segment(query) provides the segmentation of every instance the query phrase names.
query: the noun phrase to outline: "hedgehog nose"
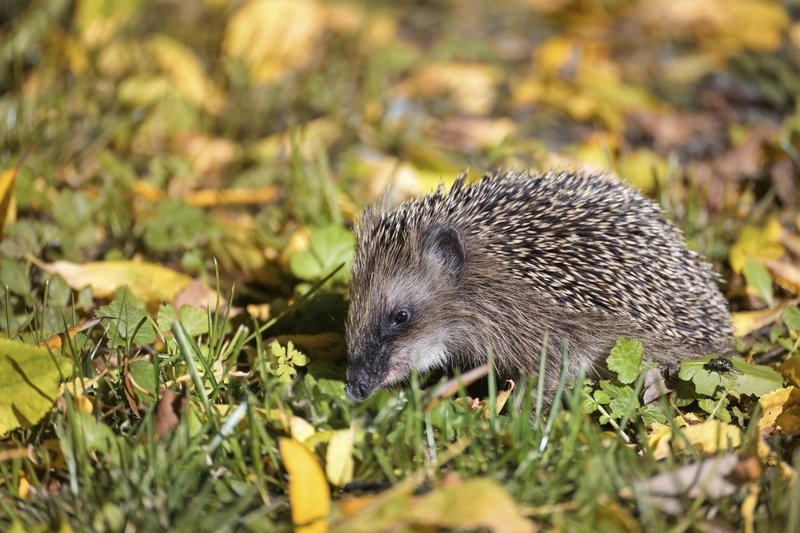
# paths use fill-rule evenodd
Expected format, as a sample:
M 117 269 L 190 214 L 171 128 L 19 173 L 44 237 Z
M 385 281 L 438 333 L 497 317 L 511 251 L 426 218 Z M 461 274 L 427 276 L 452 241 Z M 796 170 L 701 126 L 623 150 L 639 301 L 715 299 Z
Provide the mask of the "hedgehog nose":
M 352 381 L 347 383 L 345 390 L 347 397 L 352 400 L 360 401 L 366 398 L 369 392 L 368 388 L 364 382 Z

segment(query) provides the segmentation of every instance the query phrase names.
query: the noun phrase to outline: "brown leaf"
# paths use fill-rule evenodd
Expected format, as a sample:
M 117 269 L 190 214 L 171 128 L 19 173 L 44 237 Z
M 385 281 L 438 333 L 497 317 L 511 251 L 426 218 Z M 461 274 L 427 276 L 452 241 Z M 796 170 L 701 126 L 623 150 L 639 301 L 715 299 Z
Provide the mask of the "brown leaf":
M 154 431 L 157 438 L 160 438 L 170 433 L 176 429 L 180 422 L 180 416 L 186 407 L 187 401 L 184 395 L 178 395 L 170 389 L 166 389 L 157 403 L 154 422 Z
M 766 258 L 762 260 L 764 265 L 769 271 L 775 282 L 788 292 L 795 295 L 800 295 L 800 267 L 795 263 L 783 260 L 774 260 Z
M 720 456 L 708 458 L 671 471 L 662 473 L 647 480 L 636 483 L 633 490 L 637 498 L 646 499 L 655 507 L 669 514 L 678 515 L 683 511 L 686 501 L 704 497 L 716 499 L 734 494 L 738 489 L 737 485 L 728 480 L 728 476 L 733 472 L 739 462 L 738 456 L 733 453 Z M 624 491 L 622 495 L 632 499 L 633 493 Z

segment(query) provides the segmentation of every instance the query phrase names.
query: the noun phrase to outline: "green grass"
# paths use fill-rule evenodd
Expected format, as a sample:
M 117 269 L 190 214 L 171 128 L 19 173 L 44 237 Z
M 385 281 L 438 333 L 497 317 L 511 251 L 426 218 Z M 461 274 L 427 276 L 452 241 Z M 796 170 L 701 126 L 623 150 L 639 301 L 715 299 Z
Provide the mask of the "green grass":
M 291 417 L 303 418 L 316 431 L 308 446 L 324 462 L 331 432 L 355 428 L 353 483 L 333 489 L 332 525 L 346 519 L 344 501 L 360 495 L 371 499 L 408 484 L 419 499 L 462 480 L 485 476 L 498 481 L 540 529 L 588 531 L 695 531 L 716 527 L 742 529 L 751 521 L 756 531 L 800 531 L 800 458 L 796 434 L 764 431 L 772 453 L 753 477 L 736 480 L 736 492 L 719 498 L 681 496 L 677 515 L 661 510 L 640 483 L 729 450 L 709 452 L 692 445 L 677 422 L 685 414 L 709 418 L 697 400 L 716 405 L 727 392 L 703 399 L 691 391 L 653 407 L 665 420 L 677 452 L 656 458 L 642 414 L 625 401 L 587 415 L 583 403 L 603 385 L 564 384 L 562 400 L 545 403 L 537 377 L 521 376 L 505 409 L 495 415 L 496 392 L 505 385 L 489 380 L 484 410 L 469 409 L 465 390 L 432 404 L 433 386 L 412 382 L 353 404 L 344 397 L 345 351 L 342 338 L 347 299 L 347 263 L 352 247 L 349 229 L 359 210 L 394 178 L 397 196 L 431 188 L 468 167 L 472 175 L 497 166 L 543 168 L 579 157 L 621 172 L 658 200 L 725 277 L 724 288 L 734 310 L 758 309 L 761 297 L 787 303 L 798 296 L 760 276 L 761 296 L 747 295 L 747 280 L 729 268 L 729 250 L 744 228 L 778 216 L 788 236 L 796 233 L 791 180 L 800 164 L 800 113 L 797 106 L 797 15 L 775 29 L 775 16 L 751 22 L 780 45 L 768 51 L 731 37 L 718 47 L 719 28 L 677 24 L 651 31 L 642 2 L 567 2 L 560 12 L 512 1 L 318 2 L 320 9 L 349 7 L 367 18 L 334 12 L 316 30 L 309 55 L 271 82 L 253 81 L 243 60 L 224 51 L 229 23 L 244 2 L 9 0 L 0 4 L 0 177 L 18 166 L 13 192 L 17 215 L 0 217 L 0 336 L 33 345 L 95 318 L 99 323 L 66 339 L 63 393 L 44 417 L 0 438 L 0 531 L 292 531 L 289 484 L 278 440 L 291 435 Z M 143 259 L 168 266 L 213 289 L 210 306 L 183 312 L 180 322 L 168 302 L 141 302 L 122 288 L 112 301 L 41 270 L 30 258 L 46 263 Z M 181 44 L 225 101 L 221 111 L 210 111 L 180 84 L 190 60 L 171 65 L 152 48 L 164 35 Z M 740 353 L 775 366 L 797 355 L 797 338 L 779 321 L 740 343 Z M 722 410 L 745 435 L 736 453 L 753 458 L 760 442 L 756 399 L 745 396 Z M 191 206 L 191 191 L 273 189 L 276 195 L 260 204 Z M 689 128 L 685 142 L 660 150 L 658 133 L 639 130 L 626 121 L 638 113 Z M 416 77 L 428 67 L 452 64 L 489 67 L 490 75 L 468 72 L 455 80 Z M 159 400 L 171 392 L 180 399 L 179 423 L 160 437 Z M 295 342 L 311 362 L 295 368 L 274 356 L 272 338 Z M 550 71 L 537 54 L 557 36 L 576 47 Z M 598 64 L 613 67 L 620 79 L 588 86 L 579 69 Z M 667 171 L 627 167 L 635 151 L 644 150 Z M 714 132 L 697 134 L 683 121 L 698 116 L 720 124 Z M 736 151 L 765 123 L 772 127 L 753 153 Z M 498 119 L 514 124 L 510 136 L 483 141 Z M 393 500 L 382 511 L 400 528 L 407 509 Z M 549 98 L 528 101 L 517 90 L 542 83 Z M 461 91 L 488 81 L 492 92 L 461 101 Z M 642 386 L 638 379 L 617 388 L 619 399 Z M 245 311 L 249 304 L 270 306 L 261 319 Z M 630 89 L 644 92 L 652 104 L 635 104 Z M 586 116 L 572 107 L 576 101 L 600 111 Z M 483 97 L 493 101 L 485 112 L 469 106 Z

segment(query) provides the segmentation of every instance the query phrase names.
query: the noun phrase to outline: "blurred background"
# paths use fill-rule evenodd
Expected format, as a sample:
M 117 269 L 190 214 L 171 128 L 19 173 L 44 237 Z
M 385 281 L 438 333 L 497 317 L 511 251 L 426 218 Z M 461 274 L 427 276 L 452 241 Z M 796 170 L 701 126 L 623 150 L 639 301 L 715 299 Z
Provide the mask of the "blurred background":
M 587 167 L 615 172 L 662 203 L 686 232 L 692 246 L 708 254 L 729 279 L 728 297 L 749 305 L 745 281 L 740 275 L 747 257 L 781 258 L 786 248 L 775 231 L 798 235 L 800 136 L 800 2 L 761 0 L 582 0 L 361 2 L 308 0 L 5 0 L 0 7 L 0 169 L 14 175 L 16 194 L 4 202 L 6 224 L 1 247 L 6 281 L 29 276 L 30 265 L 12 266 L 27 254 L 44 260 L 95 261 L 144 257 L 205 277 L 218 259 L 223 279 L 238 282 L 255 298 L 292 291 L 291 279 L 316 280 L 339 259 L 335 250 L 316 254 L 317 265 L 292 258 L 309 247 L 309 236 L 320 227 L 331 234 L 316 239 L 350 245 L 345 228 L 365 204 L 390 186 L 396 199 L 427 191 L 467 169 L 473 177 L 497 165 L 538 169 Z

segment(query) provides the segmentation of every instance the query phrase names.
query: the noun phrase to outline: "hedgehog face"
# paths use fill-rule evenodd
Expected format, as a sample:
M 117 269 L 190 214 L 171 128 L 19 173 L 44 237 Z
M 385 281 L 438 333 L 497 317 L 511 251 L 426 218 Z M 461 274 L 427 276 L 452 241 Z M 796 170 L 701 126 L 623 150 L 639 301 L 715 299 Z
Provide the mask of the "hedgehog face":
M 359 257 L 362 247 L 357 246 L 351 285 L 351 301 L 348 315 L 347 336 L 349 359 L 347 393 L 352 399 L 363 400 L 377 388 L 391 385 L 408 377 L 414 369 L 422 372 L 447 363 L 449 342 L 441 325 L 455 309 L 445 307 L 444 303 L 452 304 L 459 273 L 464 263 L 464 248 L 458 233 L 451 228 L 438 226 L 427 230 L 419 243 L 405 243 L 401 256 L 414 258 L 411 262 L 397 260 L 397 256 Z

